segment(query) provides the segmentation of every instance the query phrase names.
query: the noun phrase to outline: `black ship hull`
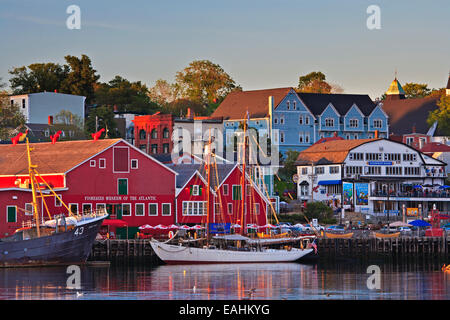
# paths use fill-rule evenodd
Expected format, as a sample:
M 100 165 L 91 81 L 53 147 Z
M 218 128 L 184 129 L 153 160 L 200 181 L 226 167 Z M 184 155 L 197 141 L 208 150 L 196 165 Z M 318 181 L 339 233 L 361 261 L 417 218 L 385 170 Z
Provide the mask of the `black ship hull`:
M 19 239 L 22 235 L 19 233 L 7 238 L 0 239 L 0 267 L 39 266 L 79 264 L 85 262 L 91 252 L 96 236 L 105 217 L 99 217 L 79 223 L 73 229 L 37 238 L 26 240 Z

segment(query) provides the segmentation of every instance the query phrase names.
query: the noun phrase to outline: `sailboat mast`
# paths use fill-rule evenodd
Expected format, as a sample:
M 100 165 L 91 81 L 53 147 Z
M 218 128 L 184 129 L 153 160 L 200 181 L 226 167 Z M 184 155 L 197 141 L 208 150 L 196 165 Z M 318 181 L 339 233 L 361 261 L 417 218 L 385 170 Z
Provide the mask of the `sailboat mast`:
M 31 161 L 29 142 L 28 138 L 26 138 L 27 148 L 28 166 L 29 174 L 32 190 L 32 203 L 34 211 L 34 217 L 36 221 L 37 235 L 39 238 L 40 236 L 40 229 L 39 214 L 37 200 L 36 192 L 35 179 L 33 168 L 37 168 L 37 166 L 32 164 Z
M 241 218 L 241 224 L 242 222 L 241 232 L 242 236 L 245 232 L 245 227 L 246 225 L 244 220 L 245 218 L 244 210 L 245 208 L 245 200 L 246 190 L 245 185 L 246 185 L 245 181 L 246 163 L 246 126 L 248 125 L 246 119 L 244 119 L 244 123 L 243 144 L 243 166 L 242 185 L 241 187 L 243 192 L 242 193 L 242 197 Z M 248 117 L 248 111 L 247 109 L 246 117 Z
M 211 185 L 211 173 L 210 162 L 209 164 L 211 157 L 211 127 L 209 130 L 208 147 L 208 149 L 206 155 L 206 171 L 208 182 L 207 180 L 208 183 L 206 187 L 206 239 L 208 242 L 209 238 L 209 215 L 211 214 L 210 205 L 210 192 L 209 192 Z

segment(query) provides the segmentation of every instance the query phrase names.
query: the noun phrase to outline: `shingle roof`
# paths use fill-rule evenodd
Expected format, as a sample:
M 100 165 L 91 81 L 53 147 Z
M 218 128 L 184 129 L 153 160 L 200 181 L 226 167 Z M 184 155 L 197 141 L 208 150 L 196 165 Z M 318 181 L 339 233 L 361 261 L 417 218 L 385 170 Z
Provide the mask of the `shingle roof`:
M 198 171 L 205 181 L 207 180 L 207 175 L 205 165 L 201 164 L 172 164 L 167 166 L 178 173 L 176 180 L 176 187 L 179 188 L 183 187 L 188 181 L 195 171 Z M 211 166 L 211 174 L 210 178 L 211 186 L 215 187 L 219 184 L 221 184 L 228 175 L 234 168 L 236 164 L 217 164 L 217 175 L 215 167 Z
M 330 163 L 342 163 L 347 156 L 350 150 L 363 144 L 369 142 L 378 140 L 380 139 L 356 139 L 354 140 L 333 140 L 318 144 L 315 144 L 304 150 L 300 153 L 297 159 L 296 164 L 300 165 L 305 164 L 310 164 L 312 163 L 317 164 L 320 160 L 320 164 L 324 164 L 327 160 L 329 164 Z
M 427 143 L 420 151 L 424 153 L 445 152 L 450 152 L 450 146 L 447 145 L 442 143 L 436 142 L 429 142 L 431 143 Z
M 268 116 L 269 112 L 269 96 L 274 96 L 274 108 L 276 107 L 292 88 L 287 86 L 286 88 L 266 89 L 262 90 L 242 91 L 235 91 L 228 94 L 224 100 L 210 117 L 222 117 L 225 119 L 245 119 L 247 110 L 249 111 L 250 118 L 263 118 Z
M 439 108 L 437 105 L 440 96 L 438 95 L 428 97 L 412 99 L 386 100 L 383 103 L 383 109 L 389 117 L 390 132 L 396 135 L 400 135 L 410 133 L 412 132 L 412 127 L 415 126 L 416 132 L 426 134 L 430 126 L 428 125 L 427 120 L 429 113 Z
M 341 115 L 345 115 L 349 111 L 351 107 L 355 104 L 365 116 L 369 116 L 372 112 L 376 105 L 371 99 L 368 95 L 360 94 L 333 94 L 313 93 L 309 93 L 297 92 L 299 97 L 306 105 L 314 115 L 319 115 L 323 113 L 327 106 L 331 103 L 340 114 Z
M 31 152 L 31 157 L 32 163 L 38 166 L 37 169 L 40 174 L 61 173 L 65 173 L 82 162 L 122 140 L 120 139 L 103 139 L 96 141 L 90 140 L 68 141 L 62 141 L 51 144 L 50 142 L 38 143 L 29 143 L 33 149 Z M 12 144 L 8 145 L 0 145 L 0 175 L 13 175 L 28 174 L 28 163 L 26 145 L 25 143 L 21 143 L 14 146 Z

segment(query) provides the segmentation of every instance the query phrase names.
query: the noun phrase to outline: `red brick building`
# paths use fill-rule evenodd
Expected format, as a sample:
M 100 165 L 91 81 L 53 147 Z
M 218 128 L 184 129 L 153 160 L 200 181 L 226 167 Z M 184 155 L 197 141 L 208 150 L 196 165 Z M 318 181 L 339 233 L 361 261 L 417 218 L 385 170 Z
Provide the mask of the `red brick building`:
M 122 139 L 95 140 L 57 142 L 54 146 L 50 143 L 42 143 L 30 144 L 34 149 L 31 154 L 32 162 L 38 166 L 37 170 L 51 185 L 73 212 L 106 207 L 111 219 L 120 219 L 128 223 L 128 230 L 118 230 L 123 238 L 127 231 L 131 238 L 142 224 L 155 225 L 159 224 L 170 225 L 175 221 L 175 172 Z M 0 145 L 0 238 L 9 235 L 26 221 L 31 219 L 31 213 L 25 213 L 22 209 L 31 210 L 31 191 L 27 181 L 28 175 L 26 148 L 24 144 L 15 145 Z M 50 212 L 56 214 L 68 212 L 54 197 L 49 197 L 46 202 Z M 40 206 L 42 213 L 44 208 L 42 202 Z
M 174 116 L 170 114 L 161 114 L 157 113 L 153 115 L 135 116 L 133 121 L 134 125 L 135 142 L 135 146 L 148 154 L 167 154 L 172 152 L 173 145 L 172 138 Z

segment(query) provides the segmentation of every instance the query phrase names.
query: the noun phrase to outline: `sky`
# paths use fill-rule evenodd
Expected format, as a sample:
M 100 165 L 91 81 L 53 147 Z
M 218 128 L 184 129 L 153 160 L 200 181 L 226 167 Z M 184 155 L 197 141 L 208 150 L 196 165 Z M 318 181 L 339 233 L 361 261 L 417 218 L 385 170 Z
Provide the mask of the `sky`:
M 64 56 L 88 54 L 103 83 L 119 75 L 131 81 L 141 81 L 151 88 L 159 78 L 174 82 L 176 73 L 188 66 L 191 61 L 206 59 L 218 64 L 245 90 L 298 86 L 298 77 L 313 71 L 323 71 L 328 82 L 339 85 L 345 93 L 369 94 L 373 100 L 385 92 L 396 74 L 402 84 L 409 82 L 427 83 L 429 88 L 440 88 L 446 85 L 450 69 L 450 0 L 418 0 L 315 0 L 167 0 L 163 1 L 143 0 L 116 1 L 52 0 L 0 0 L 0 77 L 8 86 L 11 68 L 42 62 L 65 63 Z M 65 12 L 71 4 L 80 7 L 80 29 L 69 29 L 65 23 L 72 13 Z M 380 29 L 369 29 L 366 22 L 374 13 L 366 10 L 371 4 L 380 7 Z

